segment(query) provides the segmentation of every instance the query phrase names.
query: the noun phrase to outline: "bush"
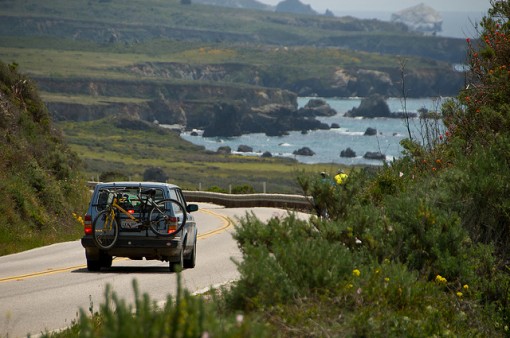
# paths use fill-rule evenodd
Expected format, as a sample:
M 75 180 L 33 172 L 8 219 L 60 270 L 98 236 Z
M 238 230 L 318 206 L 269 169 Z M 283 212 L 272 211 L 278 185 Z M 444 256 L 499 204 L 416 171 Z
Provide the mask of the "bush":
M 128 181 L 128 176 L 125 174 L 120 172 L 112 171 L 106 171 L 108 172 L 104 172 L 99 175 L 99 180 L 102 182 L 125 181 Z
M 298 219 L 292 214 L 285 218 L 272 218 L 267 224 L 263 223 L 252 214 L 247 214 L 236 228 L 236 232 L 234 236 L 239 243 L 243 256 L 242 261 L 237 263 L 242 276 L 227 296 L 228 301 L 233 307 L 243 309 L 263 308 L 280 303 L 286 303 L 297 297 L 302 297 L 329 289 L 333 290 L 353 268 L 352 258 L 348 254 L 348 249 L 339 242 L 322 236 L 310 222 Z
M 228 193 L 227 190 L 224 189 L 217 186 L 212 186 L 207 189 L 207 191 L 211 192 L 224 193 Z
M 388 241 L 389 235 L 378 237 L 373 228 L 378 228 L 386 222 L 370 223 L 377 218 L 378 212 L 372 212 L 363 225 L 351 228 L 350 219 L 341 222 L 321 221 L 316 219 L 312 222 L 298 220 L 291 214 L 282 219 L 273 218 L 266 224 L 248 214 L 236 228 L 235 236 L 243 253 L 243 259 L 238 264 L 241 277 L 225 295 L 225 301 L 230 312 L 240 311 L 255 311 L 264 313 L 267 321 L 283 336 L 438 336 L 446 335 L 463 336 L 497 336 L 505 317 L 488 311 L 494 303 L 484 309 L 479 306 L 479 285 L 474 268 L 492 265 L 490 248 L 479 247 L 471 252 L 469 257 L 484 256 L 474 262 L 474 258 L 462 260 L 468 256 L 452 253 L 459 245 L 464 251 L 464 243 L 446 249 L 447 243 L 452 243 L 451 236 L 447 234 L 442 238 L 440 229 L 445 227 L 440 217 L 424 214 L 423 204 L 414 209 L 431 226 L 438 226 L 437 230 L 422 231 L 419 238 L 419 226 L 393 235 L 407 245 L 415 243 L 429 244 L 430 248 L 411 248 L 402 257 L 413 263 L 420 262 L 431 269 L 416 269 L 408 263 L 398 263 L 399 257 L 391 256 L 391 248 L 395 248 L 394 242 Z M 441 251 L 436 258 L 416 259 L 406 257 L 417 253 Z M 380 259 L 372 253 L 372 249 L 382 246 L 387 250 L 388 258 Z M 487 286 L 483 293 L 495 292 L 508 285 L 508 275 L 504 284 Z M 370 246 L 369 233 L 378 244 Z M 492 326 L 493 320 L 501 325 L 497 330 Z M 349 240 L 352 236 L 362 238 L 359 242 Z M 437 222 L 431 222 L 432 217 L 437 217 Z M 423 271 L 433 271 L 425 276 Z M 470 272 L 462 271 L 469 266 Z
M 255 191 L 253 187 L 249 185 L 242 185 L 240 186 L 236 186 L 232 187 L 231 193 L 234 194 L 253 194 Z
M 166 174 L 162 168 L 161 168 L 152 167 L 148 168 L 144 171 L 143 176 L 144 181 L 165 182 L 169 179 L 169 176 Z

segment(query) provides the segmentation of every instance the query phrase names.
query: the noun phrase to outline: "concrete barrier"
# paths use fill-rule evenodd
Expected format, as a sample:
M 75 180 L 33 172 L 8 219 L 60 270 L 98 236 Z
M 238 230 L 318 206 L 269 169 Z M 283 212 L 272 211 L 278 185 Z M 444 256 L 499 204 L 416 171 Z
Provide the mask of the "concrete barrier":
M 276 194 L 263 194 L 259 193 L 253 194 L 228 194 L 211 192 L 195 191 L 182 191 L 187 201 L 192 202 L 207 202 L 225 206 L 230 208 L 241 207 L 272 207 L 299 210 L 308 210 L 312 209 L 312 204 L 311 199 L 300 195 Z
M 265 193 L 245 194 L 229 194 L 213 192 L 199 191 L 183 191 L 184 196 L 188 202 L 204 202 L 216 204 L 231 208 L 240 207 L 272 207 L 295 210 L 312 210 L 312 198 L 300 195 L 282 194 L 269 194 Z M 92 190 L 98 182 L 89 181 L 87 184 Z

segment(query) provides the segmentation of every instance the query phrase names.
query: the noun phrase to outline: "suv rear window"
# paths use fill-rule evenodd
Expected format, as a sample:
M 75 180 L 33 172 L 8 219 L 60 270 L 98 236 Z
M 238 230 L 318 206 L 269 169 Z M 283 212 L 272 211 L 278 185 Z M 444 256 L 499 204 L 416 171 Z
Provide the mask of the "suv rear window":
M 119 197 L 119 204 L 125 209 L 134 209 L 136 213 L 140 204 L 139 193 L 139 187 L 121 188 L 120 190 L 117 186 L 115 189 L 107 188 L 111 191 L 116 191 Z M 100 190 L 98 196 L 98 200 L 96 205 L 99 211 L 104 209 L 106 205 L 110 204 L 112 202 L 114 195 L 105 191 Z M 156 193 L 154 199 L 156 201 L 164 199 L 163 189 L 153 189 Z M 141 197 L 144 198 L 147 196 L 142 194 Z M 144 189 L 142 186 L 142 192 Z

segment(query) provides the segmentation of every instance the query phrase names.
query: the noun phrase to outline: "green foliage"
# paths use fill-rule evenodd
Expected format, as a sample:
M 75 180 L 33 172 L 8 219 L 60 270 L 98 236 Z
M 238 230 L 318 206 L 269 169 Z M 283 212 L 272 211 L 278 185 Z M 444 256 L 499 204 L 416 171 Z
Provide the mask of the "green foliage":
M 470 336 L 487 335 L 485 329 L 472 324 L 471 319 L 477 316 L 477 305 L 467 297 L 463 298 L 457 294 L 455 288 L 444 293 L 443 288 L 448 282 L 442 285 L 435 282 L 426 282 L 421 279 L 404 265 L 386 262 L 382 264 L 376 264 L 360 270 L 360 276 L 353 279 L 344 292 L 346 304 L 353 312 L 352 317 L 348 315 L 347 325 L 354 336 L 408 336 L 419 337 L 442 336 Z M 487 318 L 476 318 L 486 320 Z
M 115 337 L 124 338 L 137 337 L 173 337 L 178 338 L 191 337 L 269 337 L 269 331 L 266 327 L 247 316 L 231 314 L 220 316 L 216 314 L 218 310 L 212 302 L 204 300 L 202 296 L 193 296 L 181 286 L 181 276 L 178 276 L 178 284 L 175 297 L 168 296 L 164 305 L 159 306 L 156 300 L 152 300 L 148 294 L 140 294 L 137 281 L 133 279 L 134 305 L 129 304 L 115 293 L 108 284 L 105 293 L 105 301 L 101 304 L 98 312 L 94 312 L 93 306 L 89 309 L 90 313 L 81 308 L 79 319 L 72 327 L 59 333 L 41 335 L 44 337 Z
M 270 307 L 274 304 L 286 303 L 295 298 L 335 289 L 352 269 L 353 265 L 352 258 L 348 256 L 347 248 L 337 241 L 323 237 L 312 223 L 298 219 L 294 214 L 289 214 L 285 219 L 273 218 L 265 225 L 252 214 L 248 214 L 236 227 L 235 239 L 238 241 L 243 254 L 243 260 L 237 263 L 243 278 L 235 284 L 231 291 L 226 295 L 227 303 L 244 310 L 249 310 Z
M 217 186 L 212 186 L 207 189 L 207 191 L 211 192 L 224 193 L 228 193 L 228 191 L 224 189 Z
M 508 257 L 507 249 L 510 244 L 510 202 L 504 197 L 510 194 L 508 183 L 510 176 L 510 139 L 508 135 L 497 136 L 489 148 L 478 145 L 474 146 L 470 156 L 466 158 L 458 158 L 457 167 L 462 169 L 457 170 L 458 174 L 448 180 L 450 188 L 460 199 L 455 205 L 457 212 L 462 215 L 463 226 L 467 229 L 474 240 L 484 243 L 495 245 L 500 254 L 504 257 Z
M 498 134 L 508 132 L 510 124 L 509 112 L 510 106 L 508 99 L 510 92 L 509 80 L 510 72 L 509 66 L 510 56 L 510 27 L 508 23 L 510 16 L 510 6 L 507 2 L 493 1 L 493 6 L 486 17 L 480 22 L 481 30 L 479 44 L 468 39 L 469 50 L 468 55 L 471 68 L 469 73 L 468 84 L 459 96 L 457 106 L 451 107 L 447 112 L 445 120 L 446 124 L 455 137 L 461 139 L 465 143 L 464 150 L 470 152 L 472 146 L 478 144 L 489 145 Z
M 1 194 L 0 195 L 0 211 L 3 216 L 0 220 L 0 255 L 23 250 L 68 239 L 77 239 L 82 230 L 81 225 L 71 213 L 81 213 L 85 210 L 87 191 L 79 172 L 80 160 L 64 143 L 61 134 L 52 126 L 49 113 L 39 97 L 34 84 L 29 78 L 16 72 L 17 64 L 6 65 L 0 62 L 0 99 L 3 108 L 0 112 L 0 177 Z
M 433 336 L 437 335 L 472 336 L 501 336 L 508 328 L 503 324 L 508 318 L 508 290 L 510 279 L 507 268 L 490 245 L 477 242 L 463 224 L 462 213 L 456 208 L 462 204 L 452 187 L 463 175 L 454 168 L 424 169 L 416 170 L 409 159 L 383 168 L 374 174 L 350 172 L 346 190 L 351 185 L 358 186 L 345 213 L 334 219 L 311 217 L 308 221 L 298 220 L 293 213 L 282 219 L 274 218 L 265 224 L 248 213 L 236 228 L 235 236 L 244 257 L 238 264 L 241 277 L 224 297 L 231 311 L 263 311 L 273 327 L 284 335 L 349 336 Z M 317 174 L 299 175 L 302 187 L 330 197 L 330 206 L 344 201 L 330 191 L 338 188 L 318 181 Z M 374 185 L 389 179 L 397 189 L 382 189 L 376 192 L 377 198 L 370 198 Z M 365 180 L 353 181 L 354 177 L 365 177 Z M 497 279 L 496 283 L 486 281 Z
M 314 208 L 317 216 L 326 216 L 330 219 L 335 220 L 343 218 L 348 214 L 350 208 L 356 200 L 356 196 L 360 191 L 361 184 L 367 176 L 367 171 L 361 170 L 353 170 L 349 173 L 349 177 L 344 184 L 338 186 L 327 172 L 326 177 L 316 174 L 310 174 L 303 171 L 296 173 L 297 177 L 297 181 L 305 196 L 309 196 L 313 197 Z
M 460 225 L 460 220 L 456 214 L 438 207 L 432 202 L 428 200 L 431 196 L 420 196 L 415 192 L 411 194 L 402 195 L 397 198 L 389 200 L 386 204 L 388 221 L 392 224 L 384 240 L 386 244 L 381 255 L 405 263 L 410 269 L 419 271 L 426 276 L 431 276 L 441 272 L 456 277 L 460 274 L 455 270 L 464 267 L 466 256 L 464 245 L 470 242 L 467 234 Z
M 99 181 L 102 182 L 125 181 L 129 181 L 129 177 L 125 174 L 120 172 L 112 171 L 106 171 L 108 172 L 104 172 L 99 175 Z
M 145 181 L 166 182 L 169 178 L 169 176 L 165 173 L 163 169 L 161 168 L 150 167 L 145 170 L 143 176 L 143 180 Z
M 244 185 L 236 186 L 232 187 L 232 194 L 251 194 L 255 192 L 253 186 L 247 185 L 246 184 Z

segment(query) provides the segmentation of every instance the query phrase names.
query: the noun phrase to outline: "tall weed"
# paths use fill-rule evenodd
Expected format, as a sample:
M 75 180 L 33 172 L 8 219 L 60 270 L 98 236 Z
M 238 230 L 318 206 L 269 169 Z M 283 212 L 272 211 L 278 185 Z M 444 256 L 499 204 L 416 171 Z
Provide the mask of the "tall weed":
M 115 291 L 108 285 L 105 291 L 105 297 L 97 312 L 91 306 L 88 312 L 82 308 L 77 322 L 71 327 L 59 333 L 41 335 L 44 337 L 117 337 L 122 338 L 137 337 L 173 337 L 178 338 L 191 337 L 269 337 L 269 331 L 264 324 L 259 324 L 248 316 L 232 313 L 219 316 L 215 302 L 207 301 L 201 295 L 195 296 L 182 287 L 181 278 L 179 274 L 176 296 L 168 295 L 162 307 L 146 293 L 140 294 L 137 281 L 133 279 L 134 303 L 130 304 L 119 297 Z

